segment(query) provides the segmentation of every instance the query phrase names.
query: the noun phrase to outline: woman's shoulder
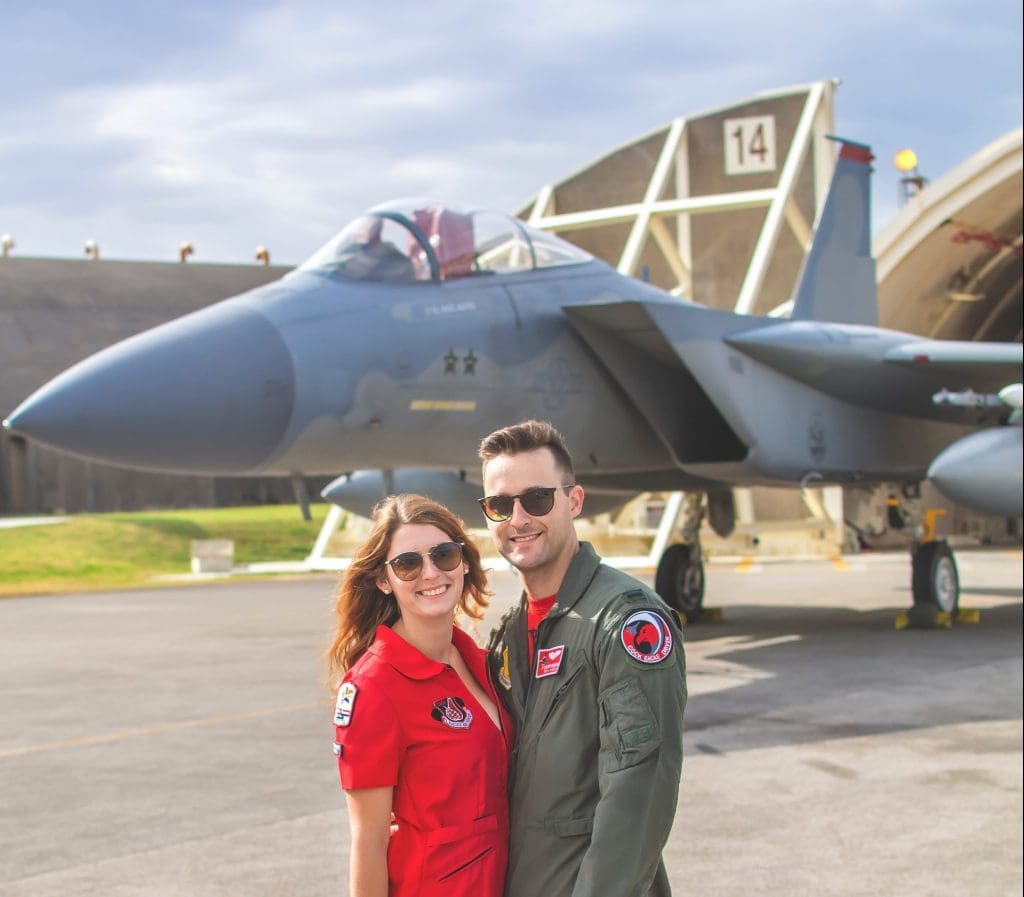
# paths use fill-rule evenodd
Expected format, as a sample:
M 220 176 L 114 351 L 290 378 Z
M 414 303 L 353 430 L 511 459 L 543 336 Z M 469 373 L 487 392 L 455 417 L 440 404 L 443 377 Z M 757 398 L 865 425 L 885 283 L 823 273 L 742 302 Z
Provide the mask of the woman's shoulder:
M 358 684 L 368 684 L 374 681 L 387 680 L 393 672 L 392 667 L 381 659 L 379 648 L 380 644 L 379 640 L 372 643 L 348 670 L 343 681 Z
M 340 707 L 343 703 L 348 709 L 347 719 L 351 722 L 357 703 L 365 718 L 368 711 L 381 725 L 389 718 L 397 716 L 397 709 L 394 705 L 392 695 L 395 690 L 394 670 L 376 654 L 367 649 L 346 673 L 339 686 L 337 701 Z

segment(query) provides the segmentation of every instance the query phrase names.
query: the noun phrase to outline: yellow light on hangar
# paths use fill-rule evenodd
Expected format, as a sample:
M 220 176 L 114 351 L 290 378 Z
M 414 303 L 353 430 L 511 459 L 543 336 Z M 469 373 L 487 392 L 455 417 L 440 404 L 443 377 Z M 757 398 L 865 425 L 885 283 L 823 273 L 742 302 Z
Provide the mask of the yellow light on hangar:
M 917 168 L 918 163 L 918 159 L 915 152 L 907 147 L 898 151 L 894 158 L 894 165 L 897 170 L 904 173 L 910 172 Z

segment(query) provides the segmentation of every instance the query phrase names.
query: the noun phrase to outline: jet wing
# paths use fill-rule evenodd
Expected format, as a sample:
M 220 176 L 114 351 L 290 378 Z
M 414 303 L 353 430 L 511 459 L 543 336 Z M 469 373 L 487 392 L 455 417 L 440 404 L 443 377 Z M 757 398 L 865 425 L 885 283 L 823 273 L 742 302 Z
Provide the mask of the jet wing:
M 955 422 L 994 423 L 1008 411 L 995 394 L 1005 387 L 1021 380 L 1024 363 L 1024 348 L 1021 344 L 928 340 L 915 335 L 873 327 L 802 321 L 788 321 L 730 335 L 725 340 L 728 344 L 780 372 L 851 404 L 922 419 Z
M 681 461 L 741 460 L 751 439 L 730 426 L 726 417 L 739 427 L 738 417 L 728 413 L 729 395 L 722 383 L 722 364 L 732 364 L 722 344 L 814 389 L 859 407 L 923 419 L 979 425 L 997 423 L 1009 409 L 992 394 L 1022 379 L 1024 356 L 1021 344 L 922 340 L 920 336 L 865 325 L 741 316 L 685 302 L 636 301 L 563 307 L 569 321 Z

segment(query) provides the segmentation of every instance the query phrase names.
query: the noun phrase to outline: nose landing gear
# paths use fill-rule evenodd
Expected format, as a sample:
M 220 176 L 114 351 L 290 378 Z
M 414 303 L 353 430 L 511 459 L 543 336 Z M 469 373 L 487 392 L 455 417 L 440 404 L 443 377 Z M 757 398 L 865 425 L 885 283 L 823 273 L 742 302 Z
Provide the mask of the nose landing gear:
M 667 604 L 691 620 L 696 620 L 702 613 L 705 587 L 705 579 L 699 535 L 700 527 L 705 514 L 704 493 L 686 493 L 683 508 L 683 521 L 681 527 L 683 542 L 668 546 L 658 564 L 655 580 L 655 589 Z

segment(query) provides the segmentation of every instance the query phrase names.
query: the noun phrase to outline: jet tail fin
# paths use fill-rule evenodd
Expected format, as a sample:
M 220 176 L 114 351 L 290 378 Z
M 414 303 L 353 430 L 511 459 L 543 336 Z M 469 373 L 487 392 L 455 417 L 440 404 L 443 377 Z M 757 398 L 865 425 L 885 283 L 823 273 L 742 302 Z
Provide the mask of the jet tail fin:
M 868 146 L 833 137 L 840 141 L 840 151 L 827 198 L 799 279 L 791 317 L 795 319 L 873 325 L 878 323 L 876 273 L 871 251 L 870 179 L 872 155 Z

